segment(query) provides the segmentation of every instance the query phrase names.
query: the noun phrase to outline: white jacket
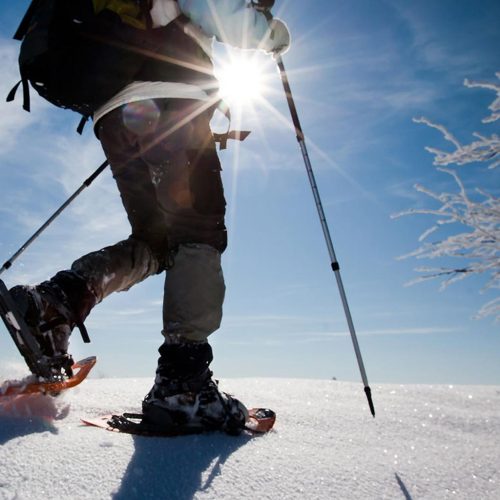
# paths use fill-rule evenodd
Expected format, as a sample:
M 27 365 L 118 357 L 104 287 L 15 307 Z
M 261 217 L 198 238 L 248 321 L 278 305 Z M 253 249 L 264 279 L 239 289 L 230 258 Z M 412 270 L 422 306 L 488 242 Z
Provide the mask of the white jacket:
M 251 49 L 261 48 L 265 49 L 272 48 L 269 44 L 269 23 L 263 14 L 255 9 L 244 0 L 153 0 L 153 5 L 151 13 L 154 26 L 165 26 L 178 16 L 182 12 L 190 19 L 193 26 L 197 31 L 199 35 L 204 36 L 205 41 L 199 40 L 204 47 L 207 41 L 213 38 L 235 47 Z
M 213 38 L 235 47 L 247 49 L 256 49 L 271 50 L 272 46 L 268 21 L 263 14 L 253 8 L 244 0 L 153 0 L 151 15 L 154 27 L 165 26 L 182 13 L 189 17 L 191 23 L 186 26 L 185 32 L 197 40 L 210 56 Z M 94 113 L 94 123 L 114 109 L 128 103 L 142 100 L 158 98 L 183 98 L 203 100 L 207 101 L 211 99 L 200 87 L 190 84 L 171 82 L 134 82 L 127 86 Z

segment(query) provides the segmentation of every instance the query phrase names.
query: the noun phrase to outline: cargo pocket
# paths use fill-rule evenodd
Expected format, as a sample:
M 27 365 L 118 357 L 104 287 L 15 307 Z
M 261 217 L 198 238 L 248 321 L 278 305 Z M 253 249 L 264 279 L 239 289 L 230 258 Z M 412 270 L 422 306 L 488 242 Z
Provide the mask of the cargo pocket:
M 217 215 L 224 216 L 226 204 L 221 176 L 221 166 L 215 149 L 208 149 L 201 152 L 198 150 L 192 150 L 188 151 L 190 175 L 189 176 L 189 181 L 192 198 L 192 206 L 195 212 L 201 215 Z

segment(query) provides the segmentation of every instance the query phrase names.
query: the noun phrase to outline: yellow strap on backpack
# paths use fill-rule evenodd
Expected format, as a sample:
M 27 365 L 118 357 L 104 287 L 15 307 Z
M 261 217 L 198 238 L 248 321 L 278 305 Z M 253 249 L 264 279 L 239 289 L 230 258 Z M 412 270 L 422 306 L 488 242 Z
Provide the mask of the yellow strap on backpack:
M 130 0 L 92 0 L 95 13 L 97 14 L 103 10 L 106 9 L 110 10 L 118 14 L 124 22 L 136 28 L 142 29 L 146 29 L 146 22 L 142 17 L 142 13 L 138 3 Z

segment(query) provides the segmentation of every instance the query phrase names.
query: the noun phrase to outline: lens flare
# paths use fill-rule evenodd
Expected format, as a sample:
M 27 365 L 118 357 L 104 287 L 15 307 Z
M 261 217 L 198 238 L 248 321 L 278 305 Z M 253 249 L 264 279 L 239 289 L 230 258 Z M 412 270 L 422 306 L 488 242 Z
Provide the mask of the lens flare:
M 244 105 L 249 104 L 261 98 L 264 88 L 262 68 L 255 59 L 244 57 L 231 58 L 231 61 L 221 66 L 217 73 L 220 84 L 220 88 L 219 92 L 220 96 L 230 104 Z
M 160 114 L 160 112 L 154 100 L 149 99 L 141 101 L 129 103 L 123 108 L 123 117 L 124 125 L 131 131 L 139 135 L 143 135 L 154 131 L 157 125 Z

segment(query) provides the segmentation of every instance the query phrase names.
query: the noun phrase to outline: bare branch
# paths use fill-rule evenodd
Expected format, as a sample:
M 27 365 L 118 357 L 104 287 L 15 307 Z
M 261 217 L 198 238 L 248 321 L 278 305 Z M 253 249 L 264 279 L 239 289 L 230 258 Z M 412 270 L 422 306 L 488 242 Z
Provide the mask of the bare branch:
M 496 134 L 486 137 L 476 132 L 472 135 L 478 139 L 466 145 L 461 144 L 457 138 L 442 125 L 434 123 L 425 117 L 413 118 L 414 123 L 422 123 L 441 132 L 446 140 L 452 143 L 455 147 L 454 151 L 448 152 L 433 148 L 428 147 L 425 149 L 434 155 L 434 164 L 446 166 L 451 164 L 462 165 L 478 162 L 482 162 L 489 163 L 488 168 L 492 169 L 500 166 L 500 137 Z M 465 79 L 464 86 L 471 88 L 482 88 L 495 91 L 497 96 L 488 109 L 492 111 L 491 115 L 482 120 L 483 123 L 492 123 L 500 119 L 500 84 L 489 82 L 475 82 Z M 500 80 L 500 71 L 496 75 Z
M 438 170 L 453 177 L 458 188 L 456 192 L 444 192 L 438 193 L 421 185 L 416 185 L 415 189 L 439 204 L 439 208 L 410 209 L 391 216 L 395 218 L 410 215 L 425 215 L 435 217 L 435 222 L 419 236 L 421 247 L 399 258 L 434 259 L 456 259 L 459 264 L 438 268 L 419 268 L 415 270 L 423 274 L 408 284 L 434 279 L 441 279 L 441 290 L 451 284 L 472 275 L 486 275 L 486 283 L 482 289 L 500 289 L 500 199 L 481 188 L 476 188 L 474 199 L 470 197 L 456 170 L 442 167 L 450 165 L 462 165 L 480 162 L 487 163 L 490 169 L 500 165 L 500 137 L 494 133 L 489 137 L 474 132 L 475 140 L 469 144 L 464 145 L 442 125 L 436 124 L 424 117 L 413 120 L 417 123 L 422 123 L 441 132 L 446 140 L 455 146 L 455 151 L 448 152 L 432 148 L 425 148 L 434 155 L 434 164 L 440 166 Z M 463 83 L 470 88 L 483 88 L 495 91 L 497 95 L 496 100 L 488 107 L 492 114 L 484 119 L 483 123 L 492 123 L 500 118 L 500 87 L 499 83 L 481 82 L 474 82 L 467 80 Z M 500 322 L 500 296 L 484 305 L 478 313 L 477 317 L 493 316 Z M 440 229 L 455 224 L 463 230 L 434 241 L 428 241 L 433 237 L 437 237 Z M 500 80 L 500 71 L 496 75 Z

